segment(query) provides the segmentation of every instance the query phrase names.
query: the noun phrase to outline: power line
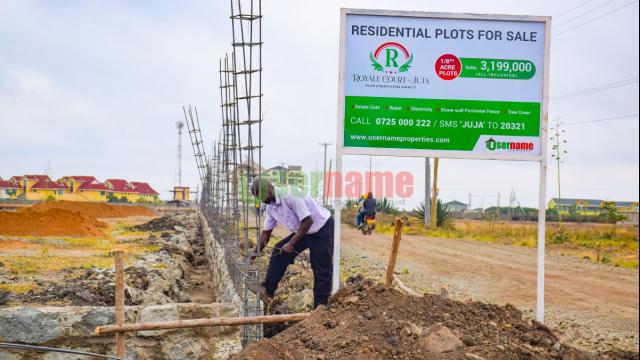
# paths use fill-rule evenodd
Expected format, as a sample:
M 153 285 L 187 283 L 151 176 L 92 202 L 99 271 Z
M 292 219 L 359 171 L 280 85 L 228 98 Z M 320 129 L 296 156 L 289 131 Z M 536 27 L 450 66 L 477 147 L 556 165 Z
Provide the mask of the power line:
M 567 125 L 571 125 L 582 124 L 600 122 L 618 120 L 629 118 L 638 117 L 639 114 L 632 114 L 628 115 L 620 116 L 605 118 L 581 121 L 564 123 Z
M 585 25 L 602 18 L 616 12 L 633 4 L 637 2 L 638 2 L 638 0 L 634 0 L 624 5 L 614 9 L 599 16 L 579 24 L 575 26 L 555 34 L 553 35 L 556 37 L 563 34 L 568 32 Z
M 594 0 L 588 0 L 586 1 L 581 3 L 560 13 L 554 16 L 554 18 L 557 18 L 562 16 L 570 12 L 587 4 L 593 1 Z
M 552 100 L 558 100 L 578 96 L 594 93 L 619 87 L 624 86 L 630 85 L 638 82 L 640 78 L 636 77 L 620 81 L 591 88 L 589 88 L 573 92 L 558 96 L 550 98 Z
M 556 28 L 572 21 L 578 19 L 595 11 L 615 1 L 616 0 L 610 0 L 600 5 L 590 9 L 583 13 L 575 16 L 561 23 L 557 24 L 556 24 L 552 27 Z

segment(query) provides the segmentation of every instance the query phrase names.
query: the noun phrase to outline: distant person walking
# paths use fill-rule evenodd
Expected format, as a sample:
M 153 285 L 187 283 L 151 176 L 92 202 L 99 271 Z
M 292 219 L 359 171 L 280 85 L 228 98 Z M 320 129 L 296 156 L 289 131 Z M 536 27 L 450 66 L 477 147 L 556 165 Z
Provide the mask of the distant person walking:
M 265 209 L 266 216 L 262 232 L 255 249 L 256 254 L 261 252 L 268 242 L 271 236 L 272 230 L 279 224 L 290 230 L 291 234 L 280 241 L 275 245 L 270 258 L 265 280 L 257 291 L 262 301 L 267 305 L 271 302 L 280 281 L 284 275 L 288 266 L 293 263 L 296 256 L 308 248 L 310 252 L 310 259 L 314 277 L 314 308 L 322 304 L 326 304 L 331 292 L 333 269 L 333 240 L 334 222 L 329 211 L 315 202 L 310 196 L 303 197 L 292 194 L 289 187 L 275 189 L 267 179 L 257 178 L 252 185 L 251 192 L 256 198 L 266 204 Z

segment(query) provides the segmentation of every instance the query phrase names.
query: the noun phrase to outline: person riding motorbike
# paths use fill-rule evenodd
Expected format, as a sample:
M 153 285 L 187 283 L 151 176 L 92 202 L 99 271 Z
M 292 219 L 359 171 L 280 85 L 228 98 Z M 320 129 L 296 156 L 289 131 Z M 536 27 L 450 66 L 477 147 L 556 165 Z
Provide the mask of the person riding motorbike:
M 369 215 L 375 218 L 376 211 L 377 211 L 375 198 L 373 196 L 372 192 L 368 192 L 365 198 L 361 203 L 361 207 L 358 214 L 358 228 L 362 227 L 364 223 L 365 216 Z

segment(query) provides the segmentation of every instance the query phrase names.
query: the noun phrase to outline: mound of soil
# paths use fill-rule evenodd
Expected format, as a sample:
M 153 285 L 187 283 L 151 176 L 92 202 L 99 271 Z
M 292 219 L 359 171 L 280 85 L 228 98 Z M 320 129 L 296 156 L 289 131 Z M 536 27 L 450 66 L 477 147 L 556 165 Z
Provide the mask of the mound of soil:
M 520 311 L 510 305 L 500 306 L 476 302 L 464 303 L 442 298 L 437 295 L 426 295 L 422 297 L 408 296 L 396 290 L 361 279 L 354 279 L 331 298 L 328 307 L 320 307 L 306 320 L 296 324 L 271 338 L 266 338 L 249 346 L 230 359 L 246 359 L 327 359 L 473 359 L 592 359 L 590 355 L 560 344 L 557 337 L 543 323 L 523 321 Z M 601 355 L 597 358 L 627 358 L 623 354 Z
M 175 217 L 171 215 L 167 215 L 162 217 L 154 219 L 146 223 L 134 226 L 133 229 L 140 231 L 171 231 L 176 229 L 176 227 L 183 227 L 186 225 L 181 222 L 175 219 Z
M 115 205 L 104 203 L 85 202 L 63 201 L 48 201 L 46 202 L 42 202 L 27 208 L 22 209 L 19 211 L 33 211 L 40 212 L 52 209 L 61 209 L 69 211 L 79 212 L 84 215 L 99 218 L 112 218 L 134 216 L 158 216 L 155 212 L 145 206 L 137 205 Z
M 85 214 L 57 208 L 34 210 L 30 208 L 26 208 L 16 212 L 0 212 L 0 234 L 6 235 L 25 236 L 100 236 L 104 235 L 103 229 L 107 227 L 105 223 Z

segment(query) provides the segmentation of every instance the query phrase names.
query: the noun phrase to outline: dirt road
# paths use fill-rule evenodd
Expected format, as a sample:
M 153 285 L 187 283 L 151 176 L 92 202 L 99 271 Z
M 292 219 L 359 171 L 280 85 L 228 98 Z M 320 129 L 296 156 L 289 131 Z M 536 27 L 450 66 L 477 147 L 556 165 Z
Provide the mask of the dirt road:
M 422 292 L 436 291 L 445 286 L 453 298 L 461 299 L 470 298 L 477 300 L 502 304 L 511 303 L 530 315 L 535 307 L 536 254 L 535 249 L 462 240 L 431 238 L 403 235 L 396 270 L 407 285 Z M 577 258 L 550 253 L 546 257 L 546 289 L 547 323 L 562 333 L 565 340 L 579 347 L 589 350 L 621 349 L 638 351 L 638 309 L 639 281 L 638 270 L 621 269 L 606 265 L 592 264 Z M 351 227 L 342 226 L 342 255 L 343 273 L 363 272 L 373 276 L 382 276 L 387 260 L 391 242 L 391 235 L 374 234 L 366 237 Z

